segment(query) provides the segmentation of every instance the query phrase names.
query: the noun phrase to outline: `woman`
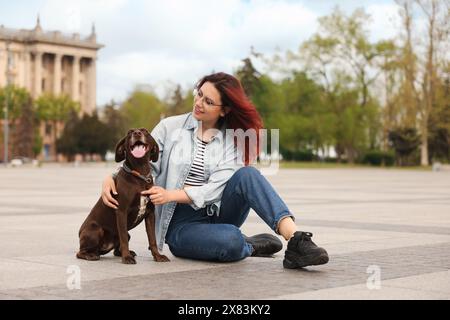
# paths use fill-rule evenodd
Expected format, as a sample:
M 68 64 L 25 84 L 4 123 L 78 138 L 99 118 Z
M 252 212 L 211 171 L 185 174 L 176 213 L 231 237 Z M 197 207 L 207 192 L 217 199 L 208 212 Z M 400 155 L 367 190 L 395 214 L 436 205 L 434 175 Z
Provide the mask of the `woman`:
M 256 168 L 247 165 L 255 159 L 259 151 L 259 136 L 247 143 L 245 139 L 235 139 L 234 133 L 243 131 L 258 133 L 262 126 L 262 121 L 256 109 L 247 97 L 239 81 L 233 76 L 223 73 L 216 73 L 203 77 L 196 86 L 193 112 L 164 119 L 152 130 L 152 135 L 158 143 L 160 150 L 160 157 L 156 163 L 151 163 L 155 180 L 155 186 L 143 192 L 155 204 L 156 231 L 159 250 L 167 243 L 174 256 L 211 261 L 236 261 L 251 256 L 269 256 L 282 249 L 282 244 L 278 237 L 268 234 L 262 234 L 247 238 L 239 229 L 245 220 L 251 207 L 277 234 L 281 234 L 288 243 L 283 262 L 284 268 L 298 268 L 307 266 L 324 264 L 328 262 L 327 252 L 313 243 L 311 233 L 298 231 L 294 221 L 294 216 L 270 184 Z M 113 208 L 119 205 L 110 192 L 117 194 L 112 176 L 107 176 L 103 182 L 102 197 L 105 204 Z

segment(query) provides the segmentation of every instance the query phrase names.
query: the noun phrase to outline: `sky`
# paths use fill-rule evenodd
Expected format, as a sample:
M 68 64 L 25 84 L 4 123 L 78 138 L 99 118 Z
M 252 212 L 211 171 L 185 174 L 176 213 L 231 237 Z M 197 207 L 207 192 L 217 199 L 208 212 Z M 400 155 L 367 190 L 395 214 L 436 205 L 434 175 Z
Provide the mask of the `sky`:
M 137 85 L 149 85 L 162 99 L 167 89 L 179 84 L 184 88 L 190 88 L 205 74 L 220 71 L 232 73 L 242 64 L 242 59 L 249 56 L 251 46 L 258 52 L 270 56 L 276 52 L 297 51 L 300 44 L 311 36 L 317 30 L 317 18 L 329 14 L 337 6 L 345 12 L 350 13 L 357 8 L 364 8 L 372 17 L 370 24 L 371 40 L 394 37 L 396 33 L 396 17 L 398 10 L 393 0 L 314 0 L 157 0 L 0 0 L 0 24 L 6 27 L 30 29 L 34 27 L 39 13 L 42 28 L 46 31 L 59 30 L 66 33 L 79 33 L 83 36 L 88 36 L 94 22 L 98 42 L 106 46 L 98 52 L 97 71 L 97 105 L 101 107 L 113 99 L 117 102 L 122 102 Z

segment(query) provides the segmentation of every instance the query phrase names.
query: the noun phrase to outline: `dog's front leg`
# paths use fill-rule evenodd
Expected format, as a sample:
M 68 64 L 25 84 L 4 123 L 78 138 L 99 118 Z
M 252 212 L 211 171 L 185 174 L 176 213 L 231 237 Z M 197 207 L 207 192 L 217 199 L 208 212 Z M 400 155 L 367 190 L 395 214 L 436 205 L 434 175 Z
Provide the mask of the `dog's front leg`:
M 145 223 L 147 235 L 149 243 L 149 250 L 151 250 L 151 252 L 155 261 L 160 262 L 165 262 L 170 261 L 165 255 L 161 255 L 158 250 L 156 242 L 155 229 L 155 217 L 154 212 L 152 209 L 147 215 L 145 219 Z
M 127 215 L 126 210 L 119 208 L 116 212 L 116 219 L 118 232 L 119 236 L 120 246 L 120 250 L 122 259 L 122 263 L 127 264 L 136 264 L 136 260 L 131 254 L 129 250 L 128 236 L 127 223 Z

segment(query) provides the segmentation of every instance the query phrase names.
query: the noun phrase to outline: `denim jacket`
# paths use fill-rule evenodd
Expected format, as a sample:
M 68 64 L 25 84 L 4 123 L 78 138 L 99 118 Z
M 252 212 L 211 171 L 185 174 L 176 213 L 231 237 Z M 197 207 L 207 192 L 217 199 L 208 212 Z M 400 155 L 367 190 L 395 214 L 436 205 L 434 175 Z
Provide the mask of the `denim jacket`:
M 160 154 L 157 162 L 151 162 L 152 169 L 155 185 L 160 186 L 168 190 L 183 189 L 184 184 L 187 177 L 197 149 L 195 141 L 197 131 L 201 123 L 190 113 L 169 117 L 160 121 L 156 127 L 152 130 L 151 134 L 158 144 Z M 226 130 L 226 123 L 219 129 L 215 129 L 215 135 L 205 148 L 204 159 L 206 184 L 201 186 L 194 186 L 184 189 L 192 202 L 191 206 L 196 210 L 205 208 L 208 215 L 219 215 L 222 194 L 227 182 L 238 168 L 243 167 L 242 153 L 238 151 L 234 144 L 234 135 Z M 169 224 L 175 210 L 177 202 L 169 202 L 163 205 L 155 205 L 155 225 L 158 248 L 162 250 Z

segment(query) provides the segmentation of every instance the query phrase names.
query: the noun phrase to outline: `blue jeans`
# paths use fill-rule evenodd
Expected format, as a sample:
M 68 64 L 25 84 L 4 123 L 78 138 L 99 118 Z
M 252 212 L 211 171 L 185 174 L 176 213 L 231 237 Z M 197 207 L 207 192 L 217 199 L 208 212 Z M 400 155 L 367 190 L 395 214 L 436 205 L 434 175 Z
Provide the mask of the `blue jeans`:
M 238 169 L 228 181 L 222 195 L 220 211 L 218 216 L 208 216 L 205 208 L 196 211 L 189 204 L 178 204 L 172 217 L 166 237 L 170 250 L 175 256 L 193 259 L 212 261 L 235 261 L 243 259 L 252 254 L 252 246 L 246 242 L 239 228 L 245 222 L 251 207 L 275 232 L 280 220 L 288 215 L 295 219 L 286 205 L 264 176 L 254 167 L 248 166 Z

